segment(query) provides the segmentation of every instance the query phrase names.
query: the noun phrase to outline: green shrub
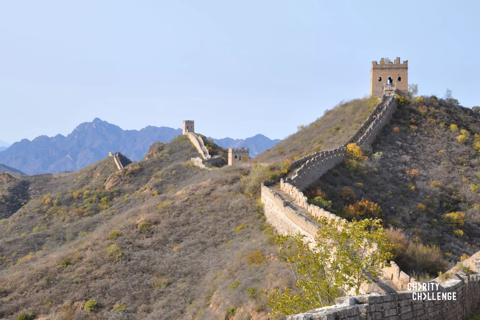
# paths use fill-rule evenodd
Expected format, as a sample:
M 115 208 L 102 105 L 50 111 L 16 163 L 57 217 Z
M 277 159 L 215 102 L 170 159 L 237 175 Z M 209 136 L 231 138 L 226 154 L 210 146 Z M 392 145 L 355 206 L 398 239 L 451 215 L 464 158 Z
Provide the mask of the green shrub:
M 26 312 L 22 312 L 17 316 L 16 320 L 34 320 L 36 317 L 37 316 L 33 313 Z
M 99 306 L 98 305 L 97 301 L 94 299 L 90 299 L 86 301 L 83 306 L 83 310 L 87 312 L 93 312 L 97 311 Z
M 69 258 L 65 258 L 60 261 L 59 266 L 60 267 L 64 269 L 73 264 L 72 260 Z
M 236 313 L 236 308 L 232 307 L 233 308 L 229 308 L 226 312 L 225 316 L 225 320 L 228 320 L 233 319 Z
M 239 280 L 237 280 L 233 281 L 231 284 L 230 282 L 229 288 L 232 289 L 237 289 L 240 285 L 241 284 Z
M 348 216 L 353 217 L 379 217 L 381 214 L 381 207 L 376 203 L 372 201 L 366 199 L 362 199 L 362 200 L 356 202 L 345 207 L 345 212 Z
M 460 133 L 456 138 L 457 142 L 461 144 L 464 144 L 468 139 L 470 135 L 469 131 L 465 129 L 461 129 L 460 132 Z
M 247 226 L 247 225 L 242 223 L 242 224 L 237 225 L 234 229 L 234 232 L 238 234 L 239 233 L 243 231 Z
M 146 233 L 150 231 L 152 227 L 152 222 L 145 218 L 142 218 L 137 221 L 137 229 L 142 233 Z
M 390 245 L 387 240 L 380 220 L 374 220 L 366 219 L 349 223 L 342 221 L 330 219 L 318 219 L 321 226 L 318 230 L 314 250 L 299 236 L 278 236 L 281 257 L 287 261 L 295 274 L 296 289 L 275 289 L 269 293 L 269 302 L 273 315 L 285 315 L 299 313 L 324 306 L 331 305 L 338 296 L 342 295 L 344 289 L 358 293 L 362 284 L 368 281 L 367 273 L 375 277 L 380 274 L 381 269 L 391 256 L 390 252 Z
M 471 185 L 470 183 L 470 191 L 474 193 L 477 193 L 480 188 L 480 185 L 472 183 Z
M 249 298 L 254 299 L 257 297 L 257 289 L 255 288 L 249 287 L 251 288 L 247 288 L 246 291 Z
M 398 106 L 400 106 L 400 107 L 408 105 L 410 102 L 410 100 L 405 96 L 396 94 L 395 97 L 397 101 Z
M 156 276 L 155 278 L 154 276 L 152 283 L 154 288 L 159 289 L 164 289 L 168 287 L 170 285 L 171 281 L 165 276 Z
M 115 240 L 122 236 L 122 233 L 118 230 L 113 230 L 109 233 L 108 238 L 110 240 Z
M 356 160 L 362 161 L 367 159 L 362 150 L 357 144 L 353 143 L 349 143 L 346 147 L 347 155 L 352 158 Z
M 322 208 L 328 209 L 332 207 L 332 201 L 326 199 L 321 196 L 315 196 L 311 201 L 311 203 Z
M 455 229 L 453 232 L 455 236 L 459 237 L 460 238 L 464 236 L 464 231 L 461 229 Z
M 388 238 L 393 247 L 394 260 L 398 263 L 402 270 L 410 274 L 427 274 L 431 276 L 435 276 L 447 267 L 447 264 L 439 247 L 435 246 L 425 245 L 421 243 L 408 240 L 405 234 L 401 230 L 395 229 L 389 229 L 385 232 Z
M 127 305 L 122 303 L 117 303 L 113 306 L 112 311 L 113 311 L 117 313 L 121 313 L 126 311 L 127 309 Z
M 260 192 L 260 187 L 262 183 L 269 181 L 273 181 L 277 180 L 282 176 L 286 174 L 291 163 L 287 161 L 286 162 L 273 164 L 274 165 L 267 165 L 255 164 L 248 175 L 241 177 L 241 184 L 243 192 L 249 196 L 254 197 L 258 197 Z
M 461 227 L 465 224 L 465 214 L 464 212 L 456 211 L 454 212 L 447 213 L 442 216 L 444 221 L 454 226 Z
M 256 250 L 249 252 L 247 255 L 247 260 L 248 264 L 252 265 L 254 264 L 258 265 L 262 264 L 266 261 L 266 257 L 265 256 L 261 250 Z
M 117 244 L 110 244 L 106 249 L 108 255 L 112 260 L 117 261 L 121 260 L 121 259 L 123 256 L 123 252 L 119 245 Z
M 480 134 L 475 133 L 477 134 L 474 135 L 473 146 L 474 150 L 479 151 L 480 153 Z

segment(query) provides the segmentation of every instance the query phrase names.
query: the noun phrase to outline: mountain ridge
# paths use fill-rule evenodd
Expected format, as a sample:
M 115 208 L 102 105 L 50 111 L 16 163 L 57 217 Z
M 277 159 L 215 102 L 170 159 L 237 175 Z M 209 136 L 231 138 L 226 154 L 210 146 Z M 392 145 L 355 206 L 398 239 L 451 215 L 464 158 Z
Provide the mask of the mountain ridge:
M 52 136 L 41 135 L 31 140 L 23 139 L 14 143 L 4 150 L 0 150 L 0 163 L 28 174 L 57 173 L 78 170 L 103 158 L 110 151 L 118 151 L 135 161 L 142 159 L 150 146 L 156 142 L 169 142 L 181 134 L 181 129 L 165 127 L 148 126 L 138 130 L 125 130 L 120 127 L 96 117 L 92 122 L 83 122 L 66 135 L 59 134 Z M 251 155 L 255 156 L 276 144 L 279 140 L 272 140 L 265 136 L 260 134 L 246 139 L 235 139 L 229 138 L 217 139 L 211 138 L 224 148 L 233 147 L 248 147 L 251 151 Z

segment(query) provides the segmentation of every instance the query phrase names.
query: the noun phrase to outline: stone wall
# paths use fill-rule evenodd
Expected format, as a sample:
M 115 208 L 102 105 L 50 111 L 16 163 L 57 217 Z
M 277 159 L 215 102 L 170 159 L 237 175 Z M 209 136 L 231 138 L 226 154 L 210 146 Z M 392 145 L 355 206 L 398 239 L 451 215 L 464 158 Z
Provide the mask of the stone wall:
M 264 206 L 264 212 L 268 223 L 274 227 L 279 234 L 286 235 L 300 234 L 305 237 L 307 242 L 314 242 L 318 227 L 317 223 L 304 212 L 292 204 L 277 191 L 273 188 L 263 185 L 261 187 L 261 199 Z
M 303 158 L 297 161 L 292 164 L 292 173 L 287 177 L 286 181 L 301 190 L 305 190 L 327 172 L 344 160 L 346 153 L 346 145 L 332 150 L 318 152 Z M 370 148 L 370 146 L 386 124 L 389 122 L 397 107 L 395 98 L 391 96 L 389 97 L 384 97 L 381 103 L 375 109 L 365 121 L 353 137 L 348 143 L 355 143 L 364 148 Z
M 392 96 L 385 98 L 382 102 L 367 119 L 357 133 L 348 143 L 355 143 L 364 148 L 369 148 L 383 128 L 387 124 L 388 124 L 397 108 L 396 99 Z
M 438 277 L 435 281 L 441 284 L 440 291 L 453 293 L 457 294 L 456 301 L 418 301 L 413 298 L 412 292 L 405 292 L 409 285 L 416 284 L 416 280 L 405 273 L 393 262 L 382 270 L 383 278 L 386 284 L 401 291 L 385 294 L 375 294 L 353 297 L 342 298 L 339 304 L 288 317 L 289 320 L 431 320 L 462 320 L 478 311 L 480 306 L 480 252 L 462 263 L 477 273 L 473 275 L 457 274 L 458 270 L 450 272 L 455 278 L 442 282 Z M 325 173 L 343 160 L 345 156 L 345 145 L 334 150 L 321 152 L 305 157 L 292 165 L 293 172 L 285 181 L 281 180 L 278 187 L 261 185 L 261 199 L 263 203 L 267 220 L 280 234 L 300 234 L 306 237 L 306 241 L 313 243 L 319 226 L 314 217 L 322 217 L 341 219 L 334 214 L 316 206 L 309 204 L 307 197 L 301 192 Z M 389 121 L 396 109 L 396 103 L 393 97 L 385 97 L 381 104 L 374 110 L 349 143 L 356 143 L 364 148 L 369 148 L 378 134 Z
M 202 137 L 194 133 L 190 132 L 186 132 L 185 134 L 189 139 L 198 152 L 202 158 L 203 160 L 207 160 L 211 158 L 210 154 L 203 141 Z
M 281 179 L 280 186 L 280 190 L 286 193 L 293 202 L 299 207 L 304 209 L 312 216 L 316 218 L 341 219 L 341 218 L 334 214 L 324 209 L 314 205 L 308 203 L 308 198 L 297 188 L 291 184 L 282 180 Z
M 480 311 L 480 273 L 472 275 L 456 274 L 454 279 L 450 279 L 442 282 L 431 282 L 439 284 L 438 292 L 435 287 L 430 290 L 421 292 L 430 294 L 430 300 L 425 299 L 419 300 L 417 295 L 415 297 L 412 291 L 406 291 L 382 295 L 369 295 L 353 297 L 348 297 L 339 299 L 339 303 L 333 306 L 317 309 L 301 314 L 289 316 L 287 320 L 410 320 L 464 320 Z M 452 299 L 454 292 L 456 296 L 456 300 L 431 300 L 432 295 L 436 295 L 439 293 L 449 293 Z
M 372 62 L 371 75 L 371 96 L 381 97 L 384 93 L 384 88 L 389 86 L 388 82 L 388 78 L 392 79 L 390 86 L 392 86 L 395 90 L 404 94 L 408 94 L 408 61 L 401 62 L 398 56 L 393 62 L 386 58 L 382 58 L 378 64 L 377 60 Z
M 118 152 L 112 153 L 113 152 L 109 152 L 109 157 L 113 158 L 114 162 L 115 165 L 118 171 L 119 171 L 123 170 L 125 166 L 131 163 L 131 161 L 126 157 L 122 154 Z

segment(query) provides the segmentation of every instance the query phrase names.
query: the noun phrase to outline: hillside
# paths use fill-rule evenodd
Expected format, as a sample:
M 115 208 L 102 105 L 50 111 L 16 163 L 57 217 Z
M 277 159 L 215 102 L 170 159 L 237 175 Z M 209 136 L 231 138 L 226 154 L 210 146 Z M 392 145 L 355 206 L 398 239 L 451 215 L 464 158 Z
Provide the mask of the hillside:
M 105 159 L 75 173 L 14 178 L 4 173 L 5 185 L 24 185 L 22 192 L 11 192 L 5 196 L 10 199 L 23 193 L 22 202 L 7 211 L 1 208 L 4 219 L 0 220 L 0 319 L 15 319 L 20 313 L 42 315 L 57 319 L 225 319 L 235 316 L 235 319 L 267 319 L 265 291 L 277 285 L 285 286 L 291 282 L 291 271 L 276 257 L 276 250 L 263 217 L 254 200 L 242 192 L 241 178 L 248 174 L 248 168 L 224 168 L 208 171 L 192 166 L 189 159 L 197 154 L 186 138 L 180 137 L 168 144 L 157 143 L 150 149 L 145 160 L 129 165 L 123 172 L 117 172 L 111 159 Z
M 260 162 L 276 162 L 286 160 L 295 160 L 307 155 L 318 151 L 332 149 L 347 142 L 354 134 L 379 102 L 377 98 L 367 98 L 363 99 L 358 99 L 348 102 L 340 104 L 334 108 L 325 112 L 323 116 L 314 122 L 288 137 L 280 142 L 274 147 L 260 155 L 256 158 Z
M 110 152 L 120 152 L 135 161 L 142 159 L 150 146 L 156 142 L 169 142 L 181 134 L 181 130 L 165 127 L 159 127 L 149 126 L 140 130 L 124 130 L 117 126 L 97 118 L 90 122 L 82 123 L 66 136 L 60 134 L 53 137 L 41 136 L 36 138 L 31 141 L 26 139 L 14 144 L 5 150 L 0 150 L 0 163 L 16 168 L 28 174 L 56 173 L 80 170 L 85 167 L 104 158 Z M 250 147 L 251 155 L 255 156 L 276 144 L 278 140 L 272 140 L 262 135 L 258 135 L 245 139 L 234 139 L 228 138 L 212 140 L 224 148 L 233 147 Z
M 434 274 L 445 269 L 448 262 L 453 263 L 463 255 L 471 255 L 480 249 L 480 176 L 479 172 L 480 132 L 480 115 L 472 110 L 459 106 L 454 99 L 445 100 L 421 97 L 406 105 L 400 106 L 390 122 L 376 140 L 366 160 L 348 160 L 323 176 L 318 183 L 308 190 L 309 198 L 332 211 L 348 218 L 370 216 L 378 216 L 383 217 L 385 224 L 398 230 L 392 231 L 401 252 L 397 260 L 404 270 L 418 274 L 427 273 Z M 433 260 L 424 261 L 427 257 Z
M 24 173 L 18 170 L 2 164 L 0 164 L 0 173 L 8 173 L 16 175 L 23 175 Z

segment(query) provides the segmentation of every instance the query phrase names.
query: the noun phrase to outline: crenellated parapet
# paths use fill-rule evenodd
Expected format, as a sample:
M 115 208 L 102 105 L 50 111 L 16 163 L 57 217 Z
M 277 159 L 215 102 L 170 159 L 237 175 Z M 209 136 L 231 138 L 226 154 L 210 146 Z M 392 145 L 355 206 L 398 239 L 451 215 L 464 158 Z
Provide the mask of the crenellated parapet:
M 371 95 L 377 97 L 382 97 L 387 92 L 398 92 L 404 94 L 408 94 L 408 61 L 406 60 L 402 62 L 398 56 L 393 62 L 387 58 L 383 58 L 378 62 L 376 61 L 372 61 L 371 72 Z
M 396 319 L 411 320 L 436 320 L 440 319 L 451 320 L 464 320 L 480 312 L 480 270 L 476 269 L 473 274 L 453 273 L 450 279 L 436 279 L 423 285 L 413 285 L 407 290 L 386 294 L 373 294 L 344 297 L 337 300 L 338 304 L 287 317 L 288 320 L 392 320 Z
M 364 122 L 354 136 L 350 139 L 348 143 L 336 149 L 318 152 L 303 158 L 293 163 L 291 172 L 287 178 L 286 181 L 296 186 L 301 190 L 305 190 L 327 172 L 334 167 L 339 164 L 344 160 L 346 153 L 346 145 L 349 143 L 357 143 L 360 147 L 368 149 L 382 129 L 390 120 L 397 106 L 394 96 L 389 97 L 384 97 L 382 101 L 374 110 Z

